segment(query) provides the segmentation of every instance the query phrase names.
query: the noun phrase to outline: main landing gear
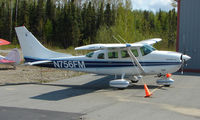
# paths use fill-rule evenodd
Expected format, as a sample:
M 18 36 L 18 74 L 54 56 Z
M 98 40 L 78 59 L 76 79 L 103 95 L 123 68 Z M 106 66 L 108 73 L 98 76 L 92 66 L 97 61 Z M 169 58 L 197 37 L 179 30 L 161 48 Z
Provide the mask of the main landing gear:
M 111 87 L 114 87 L 119 89 L 122 90 L 128 87 L 130 83 L 128 83 L 130 82 L 124 79 L 125 75 L 126 74 L 122 74 L 121 79 L 118 79 L 110 81 L 109 84 Z

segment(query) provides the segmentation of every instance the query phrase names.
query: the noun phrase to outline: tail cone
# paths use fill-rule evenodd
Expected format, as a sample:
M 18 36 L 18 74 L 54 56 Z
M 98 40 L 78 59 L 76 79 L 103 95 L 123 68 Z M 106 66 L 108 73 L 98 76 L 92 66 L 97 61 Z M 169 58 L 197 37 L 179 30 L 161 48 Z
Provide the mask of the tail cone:
M 146 84 L 144 84 L 144 87 L 146 96 L 144 97 L 150 97 L 152 94 L 149 90 Z

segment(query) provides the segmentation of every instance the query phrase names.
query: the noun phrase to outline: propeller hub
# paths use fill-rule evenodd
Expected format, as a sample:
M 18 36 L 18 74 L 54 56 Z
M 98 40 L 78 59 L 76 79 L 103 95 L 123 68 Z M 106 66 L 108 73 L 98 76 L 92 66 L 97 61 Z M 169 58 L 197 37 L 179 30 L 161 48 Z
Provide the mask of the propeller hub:
M 191 59 L 191 57 L 187 55 L 182 55 L 182 60 L 188 61 L 187 60 Z

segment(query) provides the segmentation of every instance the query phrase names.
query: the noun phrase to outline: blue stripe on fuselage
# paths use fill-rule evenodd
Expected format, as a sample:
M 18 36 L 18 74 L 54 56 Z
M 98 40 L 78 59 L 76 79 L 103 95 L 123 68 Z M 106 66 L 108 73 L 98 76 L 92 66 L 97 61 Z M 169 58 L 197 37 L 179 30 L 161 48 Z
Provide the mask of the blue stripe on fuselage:
M 39 66 L 47 67 L 64 68 L 94 68 L 111 67 L 126 67 L 135 66 L 132 62 L 126 61 L 97 61 L 81 60 L 74 60 L 62 59 L 60 60 L 50 60 L 53 62 L 49 63 L 41 64 Z M 143 66 L 156 66 L 173 65 L 179 65 L 182 63 L 180 62 L 141 62 L 139 63 Z M 26 58 L 24 58 L 26 62 L 32 62 L 44 60 L 48 60 L 46 59 L 39 59 L 24 57 Z

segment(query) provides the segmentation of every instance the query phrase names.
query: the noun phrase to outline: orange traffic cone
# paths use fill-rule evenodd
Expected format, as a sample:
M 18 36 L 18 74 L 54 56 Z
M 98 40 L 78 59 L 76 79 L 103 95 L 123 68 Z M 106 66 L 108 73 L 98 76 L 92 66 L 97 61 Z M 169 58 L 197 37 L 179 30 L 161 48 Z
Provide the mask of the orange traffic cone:
M 146 84 L 144 84 L 144 87 L 146 96 L 144 97 L 150 97 L 152 94 L 149 90 Z

